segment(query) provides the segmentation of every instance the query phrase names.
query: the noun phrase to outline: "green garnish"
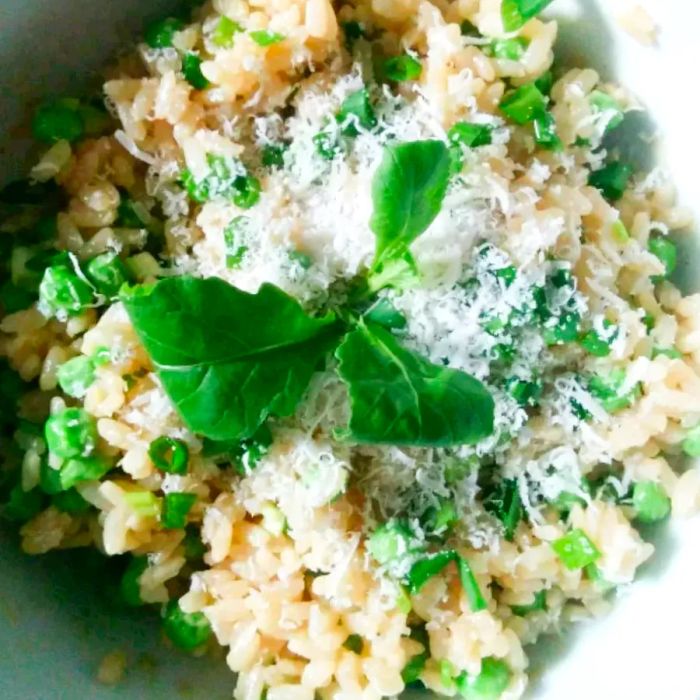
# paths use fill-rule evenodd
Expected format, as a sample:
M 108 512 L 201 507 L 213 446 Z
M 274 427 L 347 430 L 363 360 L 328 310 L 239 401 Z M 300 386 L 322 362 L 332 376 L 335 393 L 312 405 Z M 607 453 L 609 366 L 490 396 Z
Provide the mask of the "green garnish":
M 413 80 L 420 78 L 422 71 L 422 65 L 419 60 L 408 54 L 405 54 L 387 59 L 384 64 L 384 74 L 390 80 L 398 82 Z
M 407 322 L 405 316 L 396 309 L 388 298 L 383 297 L 373 304 L 364 314 L 364 318 L 367 322 L 377 324 L 389 330 L 400 330 L 406 328 Z
M 108 298 L 113 298 L 117 296 L 121 287 L 131 279 L 129 273 L 123 262 L 116 253 L 104 253 L 97 256 L 88 262 L 85 268 L 85 275 L 99 293 Z
M 534 594 L 534 598 L 532 603 L 523 605 L 511 605 L 511 609 L 515 615 L 524 617 L 533 612 L 543 611 L 547 610 L 546 590 L 541 590 Z
M 34 138 L 45 143 L 54 143 L 60 140 L 65 140 L 72 142 L 80 140 L 85 132 L 85 125 L 77 105 L 73 105 L 72 101 L 64 100 L 58 100 L 41 106 L 36 112 L 32 122 L 32 130 Z
M 64 393 L 75 398 L 82 398 L 94 381 L 95 377 L 95 362 L 89 357 L 83 356 L 79 356 L 69 360 L 60 366 L 57 371 L 57 377 L 58 383 Z
M 497 39 L 492 42 L 490 46 L 490 51 L 495 58 L 517 61 L 523 56 L 529 44 L 529 40 L 524 37 L 515 37 L 506 39 Z
M 274 45 L 281 42 L 285 39 L 284 35 L 279 33 L 267 30 L 258 30 L 250 32 L 250 36 L 256 44 L 262 47 L 266 47 Z
M 625 382 L 626 374 L 624 370 L 620 369 L 614 369 L 607 377 L 595 376 L 588 380 L 588 391 L 600 402 L 604 409 L 610 413 L 614 413 L 630 406 L 641 394 L 641 388 L 638 384 L 623 395 L 620 391 Z
M 175 33 L 183 29 L 184 23 L 179 19 L 170 17 L 152 23 L 146 30 L 144 34 L 144 41 L 152 48 L 166 48 L 173 46 L 173 38 Z
M 529 381 L 521 379 L 517 377 L 511 377 L 506 382 L 506 389 L 511 396 L 523 407 L 535 407 L 539 401 L 543 389 L 542 384 L 539 380 L 533 380 Z
M 619 161 L 612 161 L 599 170 L 592 172 L 589 177 L 588 184 L 593 187 L 601 191 L 604 197 L 610 201 L 618 201 L 623 195 L 633 172 L 631 167 Z
M 121 579 L 120 586 L 121 597 L 128 606 L 137 607 L 144 605 L 140 589 L 140 579 L 142 575 L 148 567 L 148 559 L 144 556 L 134 556 L 131 559 Z
M 475 148 L 491 144 L 492 140 L 493 126 L 486 124 L 479 124 L 461 121 L 455 123 L 447 132 L 449 143 L 462 145 L 468 148 Z
M 506 94 L 500 104 L 500 108 L 504 115 L 517 124 L 522 125 L 532 122 L 546 112 L 547 103 L 547 99 L 534 83 L 528 83 L 507 93 Z
M 420 591 L 427 582 L 429 580 L 444 570 L 448 565 L 456 560 L 456 552 L 449 550 L 425 556 L 417 561 L 411 568 L 407 576 L 407 582 L 409 593 L 414 594 Z
M 235 269 L 239 267 L 243 261 L 248 250 L 248 246 L 242 241 L 246 240 L 248 221 L 248 217 L 240 216 L 234 218 L 224 230 L 224 240 L 226 252 L 226 267 L 229 269 Z
M 71 268 L 66 265 L 59 265 L 46 268 L 39 289 L 39 308 L 49 316 L 63 315 L 72 316 L 80 314 L 93 304 L 93 291 L 89 283 L 82 278 Z
M 505 661 L 492 657 L 482 659 L 481 672 L 475 676 L 464 672 L 454 679 L 457 690 L 465 700 L 498 700 L 509 685 L 512 673 Z
M 535 142 L 541 147 L 546 150 L 561 150 L 562 146 L 562 142 L 557 134 L 556 125 L 556 121 L 550 112 L 545 111 L 535 117 L 533 124 Z
M 1 512 L 3 517 L 13 522 L 22 523 L 26 522 L 30 520 L 40 513 L 44 506 L 45 498 L 39 489 L 34 489 L 27 491 L 23 489 L 21 484 L 18 483 L 11 489 L 8 500 L 3 507 Z
M 402 557 L 409 556 L 420 551 L 420 547 L 416 547 L 413 543 L 414 537 L 412 531 L 404 522 L 397 520 L 391 520 L 377 528 L 368 539 L 367 548 L 371 555 L 380 565 L 384 566 Z
M 196 179 L 189 170 L 182 171 L 182 183 L 191 199 L 196 202 L 201 203 L 221 197 L 229 200 L 241 208 L 250 208 L 259 200 L 261 188 L 260 183 L 255 177 L 248 175 L 242 165 L 235 161 L 227 161 L 224 157 L 208 154 L 207 160 L 210 170 L 203 178 Z
M 64 462 L 60 468 L 60 482 L 62 490 L 67 490 L 81 482 L 98 480 L 102 478 L 112 467 L 111 463 L 102 457 L 96 456 L 90 456 L 88 457 L 78 457 L 70 459 Z
M 97 441 L 97 431 L 95 419 L 81 408 L 65 408 L 48 418 L 45 427 L 45 437 L 49 451 L 61 458 L 84 457 L 90 455 L 95 449 Z
M 685 454 L 690 457 L 700 457 L 700 425 L 698 425 L 688 430 L 685 438 L 682 443 L 682 448 Z
M 671 511 L 671 501 L 662 485 L 658 483 L 650 481 L 641 481 L 634 484 L 632 499 L 632 504 L 636 511 L 636 518 L 639 522 L 646 523 L 654 523 L 667 518 Z
M 182 58 L 182 69 L 185 79 L 189 82 L 191 86 L 198 90 L 203 90 L 209 87 L 209 81 L 203 74 L 201 69 L 202 59 L 197 53 L 189 52 Z
M 235 34 L 242 32 L 243 28 L 239 23 L 223 15 L 219 20 L 212 35 L 212 42 L 217 46 L 221 48 L 229 48 L 233 46 Z
M 518 31 L 528 20 L 534 17 L 544 10 L 553 0 L 503 0 L 501 8 L 501 14 L 504 29 L 508 32 Z
M 606 132 L 613 130 L 623 122 L 624 118 L 624 111 L 617 101 L 609 95 L 599 90 L 594 90 L 589 96 L 589 101 L 593 109 L 597 112 L 609 115 L 609 119 L 605 129 Z
M 362 654 L 363 649 L 364 645 L 363 640 L 361 636 L 357 634 L 352 634 L 348 636 L 343 644 L 343 647 L 354 653 L 359 655 Z
M 500 482 L 494 490 L 484 500 L 484 507 L 502 522 L 504 529 L 504 536 L 506 540 L 513 541 L 515 532 L 523 516 L 522 502 L 519 493 L 517 480 L 511 479 L 507 479 Z
M 217 278 L 201 279 L 185 276 L 162 280 L 151 286 L 123 294 L 123 301 L 133 324 L 152 360 L 165 389 L 187 426 L 193 431 L 215 440 L 239 440 L 252 436 L 269 415 L 286 416 L 291 414 L 305 391 L 312 374 L 338 337 L 333 314 L 313 319 L 303 311 L 299 303 L 271 284 L 263 284 L 256 294 L 248 294 Z
M 597 561 L 602 555 L 583 530 L 579 529 L 573 529 L 559 539 L 553 542 L 551 546 L 566 568 L 573 570 L 580 569 Z
M 282 144 L 268 144 L 263 147 L 261 158 L 262 163 L 265 167 L 274 168 L 284 168 L 284 153 L 286 147 Z
M 609 322 L 604 320 L 604 334 L 599 333 L 596 329 L 591 329 L 581 336 L 579 342 L 581 346 L 587 353 L 596 357 L 606 357 L 612 352 L 611 344 L 618 335 L 619 329 Z
M 409 251 L 410 244 L 428 228 L 439 212 L 447 189 L 450 172 L 450 161 L 449 150 L 442 141 L 430 140 L 410 142 L 386 147 L 383 158 L 373 177 L 372 185 L 373 213 L 369 224 L 377 239 L 375 256 L 370 277 L 370 286 L 376 289 L 385 284 L 392 284 L 391 279 L 386 279 L 387 270 L 396 264 L 405 275 L 406 265 L 411 266 L 412 260 Z
M 187 493 L 171 492 L 164 495 L 161 519 L 162 527 L 174 529 L 185 527 L 187 520 L 187 515 L 194 505 L 197 499 L 196 494 Z
M 166 635 L 175 646 L 186 651 L 191 651 L 206 644 L 209 640 L 212 634 L 211 626 L 202 612 L 186 613 L 180 608 L 178 601 L 172 599 L 166 607 L 164 616 L 163 629 Z
M 189 451 L 186 443 L 178 439 L 165 436 L 162 436 L 152 441 L 149 447 L 148 452 L 149 457 L 156 468 L 167 473 L 183 475 L 187 473 L 189 458 Z
M 74 487 L 56 494 L 51 499 L 53 505 L 60 511 L 65 513 L 78 515 L 87 511 L 91 508 L 91 504 L 83 498 L 79 492 Z
M 676 269 L 678 256 L 677 249 L 675 243 L 667 237 L 662 235 L 653 235 L 649 240 L 648 246 L 650 251 L 664 264 L 664 273 L 653 280 L 658 281 L 669 278 Z
M 357 442 L 405 445 L 440 446 L 473 443 L 493 433 L 494 400 L 481 382 L 464 372 L 433 364 L 410 350 L 402 348 L 391 334 L 379 326 L 370 326 L 362 322 L 344 338 L 336 353 L 339 374 L 349 387 L 352 414 L 349 427 L 349 436 Z
M 341 126 L 343 135 L 352 137 L 357 136 L 359 132 L 357 127 L 359 126 L 366 130 L 373 129 L 377 123 L 375 112 L 372 106 L 368 90 L 364 88 L 347 96 L 342 103 L 336 116 L 336 120 Z

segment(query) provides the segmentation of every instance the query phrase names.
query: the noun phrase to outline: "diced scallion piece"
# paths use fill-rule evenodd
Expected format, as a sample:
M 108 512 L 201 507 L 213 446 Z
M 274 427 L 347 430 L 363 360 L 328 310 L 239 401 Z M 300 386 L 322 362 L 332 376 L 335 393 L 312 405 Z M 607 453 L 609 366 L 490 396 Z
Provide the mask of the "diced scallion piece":
M 148 566 L 148 561 L 146 556 L 138 556 L 131 559 L 121 579 L 120 586 L 120 590 L 123 601 L 128 605 L 132 607 L 136 607 L 144 605 L 141 595 L 140 584 L 140 578 Z
M 45 143 L 54 143 L 61 140 L 72 142 L 78 141 L 84 134 L 85 128 L 82 116 L 79 111 L 79 102 L 70 100 L 58 100 L 41 106 L 36 112 L 32 122 L 32 131 L 35 139 Z
M 550 112 L 545 111 L 535 117 L 533 121 L 533 125 L 535 141 L 540 147 L 546 150 L 560 150 L 562 147 L 562 143 L 557 133 L 555 120 Z
M 506 39 L 498 39 L 493 41 L 490 47 L 491 53 L 496 58 L 517 61 L 522 57 L 529 44 L 529 40 L 524 37 L 515 37 Z
M 594 90 L 589 97 L 589 101 L 594 110 L 607 116 L 608 120 L 605 128 L 606 132 L 614 129 L 620 125 L 624 119 L 624 111 L 616 100 L 608 94 L 598 90 Z
M 483 658 L 480 674 L 472 675 L 465 672 L 459 675 L 455 680 L 455 684 L 458 691 L 465 700 L 498 700 L 502 695 L 509 685 L 512 673 L 505 661 L 492 657 Z
M 577 339 L 580 320 L 580 315 L 574 311 L 569 311 L 562 314 L 556 321 L 554 325 L 546 325 L 543 331 L 543 337 L 547 345 L 553 346 L 573 342 Z
M 580 345 L 587 353 L 596 357 L 605 357 L 609 355 L 611 351 L 611 344 L 617 337 L 619 330 L 606 320 L 603 325 L 604 327 L 604 334 L 599 333 L 596 329 L 592 329 L 582 335 L 579 341 Z
M 267 30 L 258 30 L 250 32 L 251 37 L 255 43 L 262 47 L 267 47 L 282 42 L 286 37 L 282 34 Z
M 670 359 L 682 359 L 683 355 L 678 349 L 674 348 L 668 348 L 652 347 L 652 359 L 662 356 L 663 357 L 667 357 Z
M 45 436 L 49 451 L 62 458 L 83 457 L 90 455 L 95 448 L 97 441 L 97 430 L 94 418 L 81 408 L 65 408 L 51 416 L 47 421 L 45 427 Z
M 263 147 L 262 151 L 261 160 L 263 165 L 270 168 L 280 168 L 284 167 L 284 156 L 285 146 L 282 144 L 268 144 Z
M 599 551 L 583 530 L 577 528 L 570 531 L 565 535 L 552 543 L 552 547 L 555 552 L 566 568 L 573 570 L 580 569 L 598 560 L 601 555 Z
M 116 253 L 108 252 L 99 255 L 88 262 L 85 268 L 85 275 L 95 287 L 99 293 L 109 298 L 112 298 L 117 296 L 121 287 L 131 279 L 128 271 L 123 262 Z
M 547 103 L 547 99 L 540 91 L 534 83 L 528 83 L 507 93 L 506 94 L 500 104 L 500 108 L 504 115 L 517 124 L 522 125 L 530 123 L 546 112 Z
M 519 493 L 517 480 L 512 479 L 503 479 L 488 496 L 484 501 L 484 507 L 502 522 L 504 529 L 504 536 L 506 540 L 511 541 L 513 540 L 516 529 L 522 518 L 522 503 Z
M 588 380 L 588 391 L 600 402 L 604 409 L 610 413 L 614 413 L 630 406 L 641 395 L 641 387 L 637 385 L 622 395 L 621 390 L 626 378 L 626 372 L 622 369 L 614 369 L 607 377 L 595 376 Z
M 458 144 L 470 148 L 474 148 L 492 144 L 492 138 L 493 128 L 491 125 L 466 122 L 462 120 L 452 125 L 447 133 L 448 139 L 452 144 Z
M 235 34 L 242 32 L 243 28 L 239 23 L 223 15 L 219 20 L 212 35 L 212 42 L 217 46 L 223 48 L 229 48 L 233 45 Z
M 671 513 L 671 501 L 662 485 L 658 483 L 650 481 L 636 482 L 633 489 L 632 504 L 636 511 L 636 519 L 641 522 L 646 523 L 654 523 L 664 519 Z
M 355 136 L 359 133 L 358 126 L 368 130 L 374 128 L 377 123 L 376 116 L 370 100 L 369 91 L 364 88 L 348 95 L 342 103 L 336 117 L 337 122 L 342 126 L 343 134 L 351 137 Z
M 182 58 L 182 70 L 185 78 L 195 89 L 200 90 L 206 89 L 209 85 L 209 81 L 203 74 L 201 68 L 202 59 L 199 55 L 193 52 L 189 52 Z
M 553 0 L 503 0 L 501 7 L 501 11 L 503 26 L 507 32 L 512 32 L 519 29 L 530 19 L 534 17 L 544 10 Z
M 665 270 L 659 279 L 666 279 L 670 277 L 675 270 L 677 265 L 677 249 L 675 243 L 666 236 L 660 235 L 653 235 L 649 240 L 648 246 L 650 251 L 661 261 L 664 266 Z
M 84 356 L 79 356 L 69 360 L 60 366 L 57 371 L 57 377 L 58 383 L 64 393 L 75 398 L 82 398 L 94 381 L 95 377 L 95 363 L 90 357 Z
M 542 590 L 535 593 L 533 603 L 522 605 L 511 605 L 511 609 L 515 615 L 521 616 L 525 616 L 533 612 L 542 611 L 547 610 L 546 590 Z
M 550 95 L 553 86 L 554 78 L 551 70 L 550 70 L 543 73 L 534 81 L 535 85 L 540 91 L 544 95 L 546 96 Z
M 93 291 L 90 285 L 72 269 L 64 265 L 55 265 L 45 270 L 39 289 L 39 309 L 47 315 L 62 315 L 73 316 L 79 314 L 92 305 L 93 301 Z
M 342 152 L 335 133 L 328 131 L 321 131 L 312 137 L 317 153 L 325 160 L 332 160 Z
M 430 555 L 420 559 L 412 566 L 407 576 L 407 583 L 410 594 L 418 593 L 426 583 L 448 566 L 451 562 L 455 561 L 456 556 L 454 551 L 451 550 Z
M 102 457 L 96 456 L 89 456 L 87 457 L 77 457 L 66 460 L 62 465 L 60 469 L 60 479 L 62 488 L 66 490 L 73 487 L 78 483 L 86 481 L 98 480 L 104 476 L 111 468 L 111 463 Z
M 460 581 L 469 602 L 472 611 L 476 612 L 487 609 L 487 603 L 479 587 L 478 583 L 470 566 L 466 559 L 461 556 L 457 556 L 457 565 Z
M 244 242 L 248 223 L 248 219 L 242 215 L 234 218 L 224 230 L 224 239 L 226 254 L 226 266 L 230 269 L 235 269 L 239 267 L 243 261 L 248 250 L 248 246 Z
M 524 380 L 517 377 L 510 377 L 506 383 L 506 389 L 511 396 L 523 407 L 534 407 L 538 402 L 543 390 L 542 384 L 538 379 L 528 380 Z
M 186 651 L 191 651 L 206 644 L 210 638 L 212 633 L 211 627 L 205 615 L 201 612 L 187 613 L 180 608 L 178 601 L 172 600 L 167 604 L 164 616 L 163 627 L 165 634 L 175 646 Z
M 250 208 L 256 204 L 260 198 L 261 186 L 260 181 L 255 177 L 248 175 L 238 176 L 234 181 L 234 186 L 235 192 L 232 198 L 233 203 L 239 207 L 245 209 Z
M 91 508 L 91 504 L 83 498 L 79 492 L 74 487 L 65 491 L 55 494 L 51 500 L 53 505 L 60 511 L 70 514 L 78 514 L 86 512 Z
M 403 682 L 407 686 L 419 680 L 428 660 L 428 653 L 424 652 L 412 656 L 404 667 L 401 674 Z
M 160 515 L 161 509 L 161 500 L 152 491 L 129 491 L 124 493 L 122 497 L 124 501 L 137 516 L 144 518 L 156 518 Z
M 685 454 L 691 457 L 700 457 L 700 424 L 690 429 L 686 434 L 686 436 L 682 444 L 682 448 Z
M 169 17 L 152 23 L 146 30 L 144 34 L 144 41 L 152 48 L 167 48 L 172 46 L 174 34 L 182 29 L 184 25 L 182 21 L 176 18 Z
M 148 450 L 148 454 L 155 467 L 162 471 L 169 473 L 182 475 L 186 474 L 189 460 L 189 451 L 185 442 L 175 438 L 162 436 L 152 441 Z
M 589 177 L 588 184 L 597 189 L 602 193 L 604 197 L 610 201 L 617 201 L 623 196 L 633 172 L 631 167 L 619 161 L 614 161 L 609 163 L 599 170 L 592 172 Z
M 630 239 L 630 235 L 626 227 L 621 219 L 619 219 L 613 223 L 611 227 L 612 237 L 620 244 L 626 244 Z
M 411 55 L 405 54 L 387 59 L 384 65 L 384 73 L 389 80 L 398 82 L 412 80 L 416 80 L 421 77 L 422 69 L 422 65 L 420 61 Z

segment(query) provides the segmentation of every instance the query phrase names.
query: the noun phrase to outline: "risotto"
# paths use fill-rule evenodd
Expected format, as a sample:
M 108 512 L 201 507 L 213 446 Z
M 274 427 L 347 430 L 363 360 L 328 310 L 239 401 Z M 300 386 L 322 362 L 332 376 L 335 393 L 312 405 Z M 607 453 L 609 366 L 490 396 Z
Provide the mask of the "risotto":
M 29 554 L 89 546 L 124 562 L 119 588 L 126 606 L 159 606 L 168 643 L 195 654 L 224 647 L 236 700 L 382 700 L 415 686 L 470 700 L 516 700 L 527 689 L 527 645 L 565 622 L 601 613 L 653 552 L 637 528 L 694 512 L 700 503 L 699 474 L 683 469 L 682 455 L 700 456 L 700 296 L 683 296 L 670 280 L 678 257 L 672 235 L 690 224 L 662 172 L 638 173 L 609 144 L 636 101 L 589 69 L 552 66 L 557 24 L 536 17 L 548 0 L 373 0 L 333 5 L 327 0 L 212 0 L 148 26 L 142 42 L 113 66 L 97 100 L 58 99 L 38 107 L 32 130 L 45 149 L 27 181 L 10 184 L 1 193 L 4 282 L 0 289 L 3 419 L 1 488 L 4 516 L 20 524 L 22 548 Z M 100 672 L 111 683 L 119 678 L 125 661 L 119 655 Z

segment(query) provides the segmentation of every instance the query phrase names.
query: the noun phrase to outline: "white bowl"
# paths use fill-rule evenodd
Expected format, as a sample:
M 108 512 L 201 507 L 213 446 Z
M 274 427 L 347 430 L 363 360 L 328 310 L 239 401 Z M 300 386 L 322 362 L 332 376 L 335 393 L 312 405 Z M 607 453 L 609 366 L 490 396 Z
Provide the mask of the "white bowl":
M 0 700 L 120 700 L 173 698 L 174 690 L 193 700 L 231 697 L 232 679 L 223 661 L 193 659 L 160 647 L 157 616 L 138 610 L 131 613 L 111 608 L 104 600 L 105 581 L 73 555 L 54 554 L 38 559 L 20 555 L 12 532 L 0 532 Z M 531 700 L 700 700 L 700 673 L 697 668 L 700 612 L 696 597 L 700 584 L 700 519 L 675 523 L 659 535 L 657 557 L 641 571 L 640 580 L 624 593 L 612 614 L 603 620 L 567 630 L 534 649 Z M 563 18 L 559 51 L 566 62 L 592 66 L 632 88 L 646 105 L 664 140 L 661 159 L 674 175 L 683 202 L 700 210 L 697 189 L 700 158 L 697 75 L 694 68 L 700 68 L 700 7 L 690 0 L 647 0 L 646 4 L 662 29 L 658 48 L 644 48 L 619 30 L 613 17 L 626 0 L 556 0 L 550 13 Z M 6 127 L 0 139 L 3 181 L 21 175 L 27 168 L 29 144 L 7 126 L 25 122 L 28 106 L 44 97 L 77 92 L 117 48 L 136 34 L 147 18 L 152 18 L 174 4 L 165 0 L 115 0 L 109 3 L 92 0 L 1 0 L 0 5 L 0 122 Z M 103 654 L 119 649 L 128 652 L 130 667 L 124 682 L 114 689 L 98 685 L 94 673 Z M 687 289 L 697 288 L 695 268 L 700 262 L 700 246 L 691 235 L 683 246 L 680 276 Z M 645 146 L 636 153 L 642 163 L 652 154 Z

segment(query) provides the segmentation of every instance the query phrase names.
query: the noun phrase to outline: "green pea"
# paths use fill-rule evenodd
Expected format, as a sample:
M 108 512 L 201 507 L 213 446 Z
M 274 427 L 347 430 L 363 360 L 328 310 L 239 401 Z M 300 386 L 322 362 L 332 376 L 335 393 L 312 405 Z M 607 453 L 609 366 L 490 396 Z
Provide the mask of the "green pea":
M 39 289 L 39 308 L 49 315 L 60 315 L 64 314 L 69 316 L 78 315 L 93 304 L 93 291 L 88 283 L 67 266 L 60 265 L 47 268 L 43 276 Z
M 192 613 L 186 613 L 180 607 L 178 601 L 172 600 L 166 605 L 163 624 L 165 634 L 175 646 L 186 651 L 190 651 L 202 646 L 207 643 L 211 636 L 212 632 L 210 624 L 204 614 L 200 612 Z
M 653 523 L 665 519 L 670 514 L 671 508 L 671 502 L 664 488 L 661 484 L 650 481 L 642 481 L 635 483 L 633 491 L 632 502 L 637 514 L 636 517 L 638 521 L 645 523 Z
M 160 470 L 169 473 L 178 474 L 182 475 L 187 473 L 187 469 L 189 460 L 189 451 L 186 443 L 179 439 L 163 436 L 154 440 L 150 445 L 148 451 L 149 456 L 154 465 Z
M 421 77 L 422 70 L 422 66 L 421 62 L 412 56 L 405 54 L 387 59 L 384 65 L 384 73 L 389 80 L 398 82 L 412 80 L 416 80 Z
M 498 700 L 509 685 L 511 676 L 511 670 L 505 661 L 492 657 L 483 658 L 480 674 L 475 675 L 463 673 L 455 679 L 455 684 L 459 692 L 465 700 Z
M 255 205 L 260 200 L 261 185 L 259 180 L 253 176 L 245 175 L 236 177 L 234 181 L 234 188 L 235 192 L 232 198 L 233 203 L 241 208 L 248 209 Z
M 67 458 L 88 456 L 94 451 L 97 441 L 97 432 L 95 420 L 85 410 L 78 408 L 66 408 L 51 416 L 47 421 L 45 427 L 45 435 L 49 451 L 60 457 Z
M 171 492 L 164 496 L 161 520 L 163 527 L 171 529 L 184 528 L 186 524 L 187 515 L 195 503 L 197 498 L 195 494 Z
M 113 298 L 117 296 L 122 286 L 131 280 L 129 273 L 123 262 L 116 253 L 107 252 L 97 256 L 88 262 L 85 271 L 86 276 L 95 287 L 99 293 L 109 298 Z
M 57 373 L 57 380 L 63 392 L 72 397 L 77 398 L 82 398 L 94 381 L 95 377 L 95 363 L 91 358 L 84 356 L 79 356 L 69 360 L 58 368 Z
M 655 235 L 650 238 L 648 245 L 650 251 L 663 263 L 665 270 L 664 274 L 654 278 L 656 282 L 670 277 L 676 268 L 677 264 L 677 248 L 674 242 L 665 236 Z

